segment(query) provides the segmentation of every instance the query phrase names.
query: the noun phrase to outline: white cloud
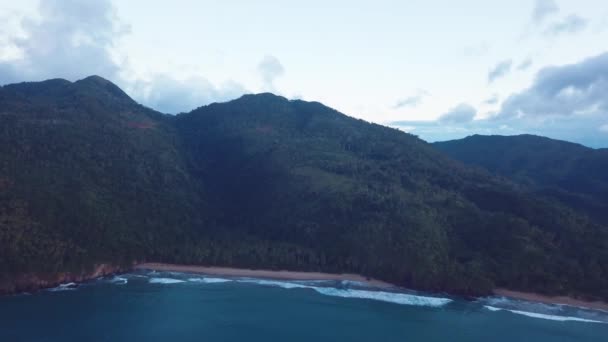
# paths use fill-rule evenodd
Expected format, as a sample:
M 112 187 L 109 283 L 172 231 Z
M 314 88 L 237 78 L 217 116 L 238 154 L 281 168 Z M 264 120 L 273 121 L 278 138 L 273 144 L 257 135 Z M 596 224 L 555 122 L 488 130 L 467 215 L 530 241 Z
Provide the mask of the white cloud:
M 544 21 L 548 17 L 559 12 L 559 8 L 554 0 L 536 0 L 532 15 L 533 22 L 538 24 Z
M 248 92 L 243 86 L 235 82 L 227 82 L 221 85 L 215 85 L 202 77 L 194 77 L 183 80 L 179 80 L 165 74 L 154 75 L 150 80 L 140 80 L 130 84 L 127 87 L 128 91 L 137 99 L 148 106 L 162 112 L 174 114 L 191 110 L 200 106 L 215 102 L 221 102 L 231 100 L 240 96 Z
M 112 81 L 124 88 L 138 101 L 157 110 L 169 113 L 175 113 L 189 110 L 212 102 L 223 101 L 235 98 L 246 92 L 243 86 L 234 82 L 217 85 L 200 76 L 185 80 L 175 79 L 170 74 L 154 75 L 145 79 L 128 79 L 125 75 L 131 72 L 126 58 L 116 58 L 115 46 L 122 37 L 130 32 L 129 26 L 121 22 L 110 0 L 85 1 L 71 0 L 44 0 L 39 3 L 39 19 L 25 18 L 19 23 L 19 33 L 15 32 L 11 35 L 3 34 L 0 42 L 4 47 L 0 52 L 0 74 L 0 85 L 10 83 L 25 81 L 38 81 L 53 78 L 62 78 L 74 81 L 90 75 L 99 75 Z M 282 67 L 270 64 L 266 67 L 270 84 L 276 75 L 282 73 Z
M 115 41 L 128 31 L 128 27 L 120 23 L 109 1 L 48 0 L 39 2 L 40 20 L 28 18 L 22 20 L 20 24 L 25 36 L 15 35 L 7 38 L 14 50 L 12 59 L 0 63 L 0 83 L 4 84 L 13 82 L 29 80 L 40 80 L 60 77 L 74 80 L 94 74 L 113 79 L 119 76 L 120 66 L 113 60 L 112 51 Z
M 283 66 L 279 60 L 275 56 L 267 55 L 262 60 L 258 65 L 258 72 L 259 72 L 263 82 L 263 90 L 272 92 L 276 91 L 275 86 L 274 84 L 276 79 L 284 74 L 285 70 Z
M 465 104 L 459 105 L 435 121 L 395 121 L 388 124 L 397 127 L 402 126 L 415 127 L 415 132 L 423 138 L 432 141 L 461 138 L 473 134 L 519 134 L 526 133 L 537 134 L 559 139 L 573 141 L 596 147 L 608 147 L 608 124 L 606 120 L 608 113 L 608 52 L 569 65 L 546 67 L 539 71 L 530 87 L 520 92 L 512 94 L 504 101 L 496 114 L 486 119 L 474 120 L 475 109 Z
M 506 117 L 537 116 L 558 115 L 565 116 L 585 113 L 589 114 L 598 113 L 608 114 L 608 64 L 608 52 L 584 60 L 578 63 L 562 66 L 542 68 L 537 74 L 534 82 L 531 87 L 519 93 L 513 94 L 504 101 L 498 117 Z
M 473 120 L 476 114 L 476 109 L 470 105 L 465 103 L 463 103 L 451 109 L 447 112 L 441 115 L 438 121 L 444 123 L 465 123 L 469 122 Z
M 576 33 L 581 31 L 585 29 L 588 24 L 587 20 L 575 14 L 572 14 L 560 20 L 553 23 L 545 30 L 545 34 L 554 36 L 565 33 Z
M 533 62 L 531 58 L 528 58 L 524 60 L 517 66 L 517 70 L 520 71 L 524 71 L 528 69 L 532 66 Z
M 491 83 L 495 81 L 497 79 L 501 78 L 505 76 L 511 71 L 512 61 L 513 60 L 506 60 L 501 62 L 500 62 L 491 69 L 488 73 L 488 82 Z
M 418 89 L 415 94 L 407 97 L 397 102 L 394 108 L 412 107 L 416 107 L 417 106 L 422 102 L 424 98 L 430 95 L 431 94 L 427 91 L 422 89 Z
M 499 95 L 497 94 L 493 94 L 492 96 L 486 99 L 483 103 L 487 105 L 493 105 L 498 103 L 500 99 Z

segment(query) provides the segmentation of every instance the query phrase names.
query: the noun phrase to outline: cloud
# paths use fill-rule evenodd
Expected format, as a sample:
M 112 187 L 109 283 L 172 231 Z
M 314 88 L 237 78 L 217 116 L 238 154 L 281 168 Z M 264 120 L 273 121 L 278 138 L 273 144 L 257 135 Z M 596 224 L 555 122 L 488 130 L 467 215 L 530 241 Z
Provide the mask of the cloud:
M 470 105 L 465 103 L 462 103 L 443 114 L 439 117 L 438 121 L 442 123 L 464 123 L 469 122 L 473 120 L 476 114 L 476 109 Z
M 463 138 L 474 134 L 495 135 L 535 134 L 552 138 L 580 143 L 592 147 L 608 147 L 608 134 L 597 128 L 606 123 L 606 116 L 595 116 L 582 120 L 577 117 L 565 117 L 559 120 L 538 120 L 538 118 L 511 118 L 498 121 L 490 120 L 476 120 L 466 123 L 453 124 L 434 121 L 403 121 L 389 122 L 388 125 L 396 128 L 407 127 L 407 131 L 415 134 L 427 141 L 440 141 Z
M 532 14 L 532 21 L 537 24 L 541 23 L 548 17 L 559 12 L 559 8 L 554 0 L 536 0 L 534 8 Z
M 559 35 L 565 33 L 575 33 L 579 32 L 583 30 L 587 27 L 588 23 L 587 19 L 586 19 L 574 14 L 572 14 L 564 18 L 559 21 L 553 23 L 543 32 L 547 35 L 554 36 Z
M 394 108 L 412 107 L 416 107 L 417 106 L 422 102 L 424 98 L 430 95 L 429 91 L 424 90 L 420 89 L 418 90 L 417 90 L 416 94 L 405 98 L 399 101 L 395 104 Z
M 122 87 L 138 101 L 157 110 L 169 113 L 175 113 L 189 110 L 208 103 L 228 100 L 242 95 L 246 90 L 239 84 L 231 82 L 217 86 L 202 77 L 185 80 L 177 80 L 168 75 L 155 75 L 146 80 L 124 78 L 130 69 L 126 59 L 119 60 L 115 55 L 114 47 L 120 39 L 130 31 L 128 26 L 121 22 L 110 0 L 85 1 L 73 0 L 46 0 L 38 2 L 39 20 L 25 18 L 18 25 L 22 33 L 10 32 L 0 43 L 9 47 L 10 56 L 0 61 L 0 85 L 10 83 L 26 81 L 37 81 L 53 78 L 63 78 L 73 81 L 91 75 L 98 75 L 113 81 Z M 5 46 L 2 54 L 7 55 Z
M 491 83 L 500 78 L 503 77 L 510 72 L 512 65 L 512 60 L 506 60 L 499 63 L 491 69 L 488 73 L 488 82 Z
M 243 86 L 235 82 L 227 82 L 219 86 L 215 85 L 203 77 L 194 77 L 184 80 L 178 80 L 164 74 L 159 74 L 146 81 L 140 80 L 128 86 L 129 92 L 143 103 L 161 112 L 174 114 L 191 110 L 200 106 L 215 102 L 224 102 L 238 97 L 248 92 Z
M 493 94 L 490 98 L 486 99 L 483 103 L 487 105 L 493 105 L 498 103 L 499 102 L 499 98 L 498 94 Z
M 270 55 L 266 55 L 258 65 L 258 71 L 261 76 L 263 83 L 263 89 L 266 91 L 276 91 L 275 88 L 274 83 L 276 79 L 281 76 L 285 73 L 285 69 L 281 63 L 276 57 Z
M 588 20 L 576 14 L 571 14 L 558 20 L 554 20 L 548 23 L 548 19 L 558 14 L 560 10 L 555 0 L 536 0 L 532 15 L 532 23 L 538 27 L 545 27 L 541 32 L 547 36 L 558 36 L 558 35 L 570 33 L 570 34 L 579 32 L 585 29 L 588 25 Z
M 96 74 L 108 78 L 117 78 L 121 67 L 112 58 L 111 51 L 116 40 L 122 35 L 128 32 L 128 28 L 120 23 L 110 1 L 44 0 L 39 3 L 40 20 L 24 19 L 21 23 L 21 29 L 25 32 L 25 37 L 9 37 L 10 44 L 18 51 L 21 58 L 8 60 L 0 63 L 0 83 L 5 84 L 19 81 L 38 80 L 60 77 L 75 80 L 92 74 Z
M 568 65 L 545 67 L 538 72 L 529 88 L 511 95 L 504 100 L 496 114 L 486 119 L 472 120 L 474 109 L 470 108 L 468 115 L 464 104 L 451 111 L 464 114 L 445 114 L 437 120 L 424 122 L 408 121 L 397 121 L 387 123 L 396 127 L 407 126 L 422 138 L 431 141 L 463 138 L 473 134 L 498 134 L 507 135 L 528 133 L 546 136 L 557 139 L 572 141 L 594 147 L 608 147 L 608 95 L 608 52 Z
M 551 115 L 565 116 L 579 114 L 608 113 L 608 60 L 608 52 L 600 55 L 586 59 L 578 63 L 563 66 L 542 68 L 537 74 L 531 87 L 519 93 L 513 94 L 504 101 L 498 117 L 544 116 Z
M 524 71 L 528 69 L 532 66 L 533 62 L 531 58 L 528 58 L 524 60 L 517 66 L 517 70 L 520 71 Z

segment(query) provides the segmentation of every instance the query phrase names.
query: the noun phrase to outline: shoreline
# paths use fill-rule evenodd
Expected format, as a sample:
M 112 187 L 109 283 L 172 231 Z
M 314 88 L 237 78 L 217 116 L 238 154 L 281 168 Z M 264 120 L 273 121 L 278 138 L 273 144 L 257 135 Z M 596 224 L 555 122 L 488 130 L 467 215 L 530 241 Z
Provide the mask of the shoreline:
M 237 277 L 245 277 L 280 280 L 320 280 L 353 281 L 360 282 L 372 287 L 381 288 L 398 288 L 397 285 L 371 278 L 366 277 L 356 274 L 351 274 L 345 273 L 341 274 L 317 272 L 294 271 L 282 270 L 248 269 L 225 267 L 204 266 L 190 265 L 183 265 L 160 263 L 143 263 L 135 266 L 134 269 L 143 269 L 159 271 L 193 273 L 218 276 Z
M 249 269 L 224 267 L 189 265 L 183 265 L 163 263 L 142 263 L 134 266 L 134 269 L 144 270 L 143 269 L 159 271 L 193 273 L 217 276 L 234 277 L 246 277 L 266 279 L 285 280 L 332 280 L 341 281 L 343 280 L 360 282 L 370 286 L 383 289 L 392 288 L 400 288 L 400 286 L 379 280 L 365 277 L 357 274 L 351 274 L 345 273 L 341 274 L 318 272 L 294 271 L 283 270 Z M 608 312 L 608 303 L 600 301 L 587 301 L 565 296 L 557 296 L 553 297 L 540 294 L 516 291 L 500 288 L 493 290 L 493 295 L 513 299 L 539 303 L 570 306 L 595 310 L 600 310 Z
M 97 265 L 94 271 L 88 274 L 75 275 L 68 273 L 63 273 L 50 278 L 54 280 L 44 280 L 32 274 L 20 278 L 11 284 L 0 284 L 0 296 L 42 290 L 58 286 L 67 282 L 74 282 L 79 283 L 104 276 L 127 273 L 131 270 L 146 270 L 189 273 L 227 277 L 242 277 L 279 280 L 318 280 L 351 281 L 359 282 L 371 287 L 382 289 L 404 289 L 402 286 L 352 273 L 334 273 L 299 271 L 259 269 L 252 269 L 225 267 L 173 264 L 167 263 L 143 263 L 134 265 L 129 268 L 114 266 L 107 264 Z M 544 304 L 563 305 L 580 308 L 608 312 L 608 302 L 600 301 L 590 301 L 567 296 L 550 296 L 537 293 L 517 291 L 503 288 L 497 288 L 492 291 L 493 296 Z
M 600 301 L 588 301 L 566 296 L 550 296 L 534 293 L 516 291 L 500 288 L 498 288 L 493 291 L 494 295 L 519 300 L 548 304 L 564 305 L 581 308 L 596 310 L 600 310 L 608 312 L 608 303 Z

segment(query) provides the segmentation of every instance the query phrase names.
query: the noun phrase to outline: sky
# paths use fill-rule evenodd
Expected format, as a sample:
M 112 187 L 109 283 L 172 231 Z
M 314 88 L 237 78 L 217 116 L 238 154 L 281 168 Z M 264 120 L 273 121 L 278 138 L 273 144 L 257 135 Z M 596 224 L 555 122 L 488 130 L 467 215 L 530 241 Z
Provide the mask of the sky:
M 454 139 L 474 134 L 535 134 L 577 142 L 594 147 L 608 147 L 608 0 L 523 0 L 501 1 L 463 0 L 388 1 L 324 0 L 293 1 L 179 0 L 168 1 L 140 0 L 0 0 L 0 84 L 61 78 L 73 81 L 95 74 L 113 81 L 139 102 L 163 112 L 174 114 L 214 102 L 228 101 L 247 93 L 272 92 L 289 98 L 321 102 L 351 116 L 398 128 L 430 141 Z

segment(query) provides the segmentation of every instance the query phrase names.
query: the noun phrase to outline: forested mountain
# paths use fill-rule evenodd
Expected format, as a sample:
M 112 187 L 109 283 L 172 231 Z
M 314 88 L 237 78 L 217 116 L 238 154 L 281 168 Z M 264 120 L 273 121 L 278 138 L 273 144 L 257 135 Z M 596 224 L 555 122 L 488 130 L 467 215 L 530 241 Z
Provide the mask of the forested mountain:
M 570 206 L 587 213 L 591 217 L 608 225 L 608 149 L 593 149 L 578 144 L 530 135 L 508 136 L 484 136 L 476 135 L 458 140 L 434 143 L 434 146 L 456 159 L 468 164 L 484 168 L 492 172 L 509 178 L 545 195 L 553 197 Z
M 414 136 L 393 129 L 353 119 L 319 103 L 289 100 L 270 94 L 247 95 L 231 102 L 212 104 L 178 116 L 164 115 L 138 105 L 116 86 L 97 76 L 72 83 L 61 80 L 11 85 L 0 88 L 0 281 L 7 285 L 15 275 L 87 270 L 100 263 L 127 264 L 141 260 L 217 265 L 359 273 L 419 289 L 476 295 L 487 294 L 495 287 L 608 299 L 608 228 L 600 222 L 588 219 L 586 213 L 478 168 L 467 167 Z

